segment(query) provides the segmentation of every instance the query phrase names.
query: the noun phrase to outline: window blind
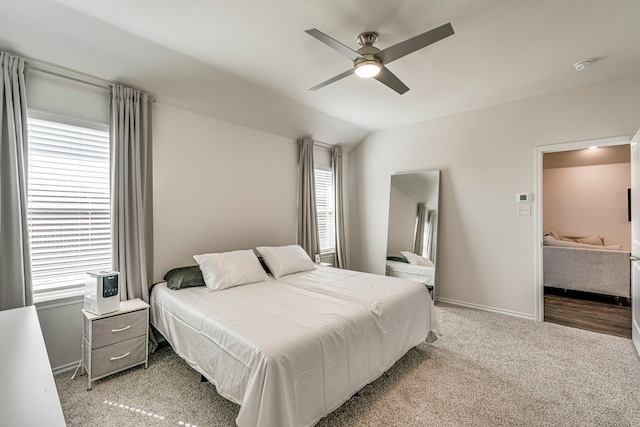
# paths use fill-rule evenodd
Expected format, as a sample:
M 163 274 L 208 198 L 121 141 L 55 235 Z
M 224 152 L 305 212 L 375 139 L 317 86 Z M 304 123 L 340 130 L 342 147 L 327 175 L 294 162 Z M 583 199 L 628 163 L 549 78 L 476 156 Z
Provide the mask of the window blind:
M 334 214 L 335 216 L 333 189 L 332 184 L 332 170 L 324 168 L 315 168 L 314 172 L 316 195 L 316 202 L 318 229 L 321 253 L 335 252 L 335 227 Z
M 34 294 L 50 291 L 84 286 L 84 276 L 87 271 L 111 270 L 110 181 L 110 156 L 108 131 L 28 117 L 28 221 L 31 255 L 31 268 Z

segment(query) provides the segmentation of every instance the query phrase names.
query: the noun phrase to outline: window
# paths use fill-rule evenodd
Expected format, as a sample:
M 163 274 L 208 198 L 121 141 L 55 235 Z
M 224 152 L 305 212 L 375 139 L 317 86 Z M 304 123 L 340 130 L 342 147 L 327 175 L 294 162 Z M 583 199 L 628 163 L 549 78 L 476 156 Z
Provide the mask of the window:
M 105 125 L 78 126 L 58 121 L 46 120 L 29 116 L 28 121 L 28 181 L 27 186 L 29 235 L 31 250 L 31 266 L 34 295 L 52 291 L 83 287 L 85 272 L 111 269 L 110 182 L 110 164 L 109 135 Z
M 329 168 L 315 168 L 315 178 L 316 200 L 317 217 L 319 238 L 320 242 L 320 250 L 322 254 L 335 252 L 335 216 L 334 199 L 332 181 L 332 170 Z

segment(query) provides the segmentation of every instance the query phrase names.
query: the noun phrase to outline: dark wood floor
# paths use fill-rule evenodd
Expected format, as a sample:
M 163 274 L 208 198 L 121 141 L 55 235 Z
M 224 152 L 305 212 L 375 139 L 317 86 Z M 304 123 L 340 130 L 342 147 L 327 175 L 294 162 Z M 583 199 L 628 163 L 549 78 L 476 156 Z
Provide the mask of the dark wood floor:
M 598 295 L 545 288 L 544 305 L 544 321 L 563 325 L 626 338 L 631 338 L 631 308 L 628 300 Z

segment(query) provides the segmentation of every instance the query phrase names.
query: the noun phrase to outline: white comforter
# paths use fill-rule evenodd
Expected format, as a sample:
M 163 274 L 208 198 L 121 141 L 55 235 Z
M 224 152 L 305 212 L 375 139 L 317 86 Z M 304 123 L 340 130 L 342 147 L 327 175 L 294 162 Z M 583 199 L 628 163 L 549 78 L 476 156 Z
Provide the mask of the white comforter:
M 386 260 L 388 275 L 395 277 L 417 281 L 429 286 L 433 286 L 435 281 L 435 267 L 418 265 L 395 261 Z
M 169 290 L 164 283 L 154 286 L 151 297 L 151 321 L 183 359 L 215 385 L 219 394 L 241 405 L 236 421 L 239 426 L 299 427 L 312 425 L 347 400 L 358 390 L 381 375 L 410 349 L 439 331 L 432 301 L 425 286 L 417 282 L 345 270 L 321 267 L 315 270 L 286 276 L 278 280 L 241 286 L 216 292 L 203 288 L 189 288 L 177 291 Z

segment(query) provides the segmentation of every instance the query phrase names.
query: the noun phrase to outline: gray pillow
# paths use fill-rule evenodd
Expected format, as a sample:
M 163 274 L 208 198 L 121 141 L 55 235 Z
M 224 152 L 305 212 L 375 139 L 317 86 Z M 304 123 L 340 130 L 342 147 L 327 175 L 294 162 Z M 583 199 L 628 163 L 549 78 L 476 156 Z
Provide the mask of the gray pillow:
M 164 279 L 167 283 L 168 288 L 176 290 L 190 287 L 205 286 L 205 282 L 199 265 L 175 268 L 165 274 Z

